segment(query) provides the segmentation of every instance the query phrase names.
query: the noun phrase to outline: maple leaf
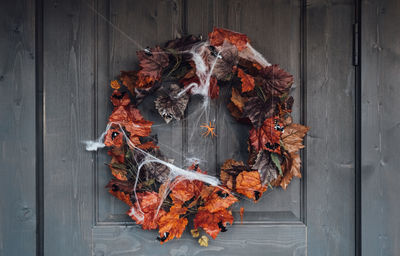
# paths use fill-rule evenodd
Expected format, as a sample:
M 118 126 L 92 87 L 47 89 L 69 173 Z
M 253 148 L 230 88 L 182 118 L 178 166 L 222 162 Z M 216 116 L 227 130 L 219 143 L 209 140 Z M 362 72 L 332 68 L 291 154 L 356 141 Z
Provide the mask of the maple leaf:
M 271 159 L 270 152 L 262 150 L 258 153 L 258 154 L 254 164 L 252 165 L 252 169 L 258 171 L 260 175 L 261 183 L 262 185 L 266 185 L 269 184 L 278 177 L 278 173 L 277 166 L 273 163 Z
M 280 101 L 278 97 L 270 97 L 265 101 L 261 99 L 257 96 L 252 96 L 254 97 L 249 97 L 244 107 L 244 116 L 248 117 L 252 123 L 256 128 L 260 127 L 267 118 L 269 118 L 274 115 L 276 103 Z
M 204 209 L 212 213 L 225 209 L 229 207 L 233 204 L 239 200 L 228 191 L 217 187 L 214 187 L 214 188 L 208 197 L 203 198 L 205 202 L 204 207 Z
M 259 128 L 254 128 L 250 130 L 250 136 L 249 138 L 252 146 L 258 151 L 263 149 L 280 154 L 280 140 L 282 132 L 280 129 L 281 125 L 283 126 L 278 120 L 277 118 L 269 118 L 264 121 L 263 125 Z
M 228 43 L 226 43 L 221 46 L 217 47 L 211 46 L 205 48 L 205 52 L 209 67 L 213 67 L 212 71 L 212 75 L 218 79 L 225 81 L 230 80 L 233 76 L 233 70 L 236 65 L 238 61 L 238 51 L 236 47 Z
M 246 170 L 246 168 L 243 162 L 241 161 L 236 161 L 232 159 L 227 159 L 221 167 L 220 178 L 221 183 L 227 187 L 232 190 L 234 190 L 236 186 L 236 178 L 239 173 Z
M 193 198 L 195 198 L 199 196 L 202 190 L 204 183 L 200 181 L 196 180 L 188 180 L 183 177 L 178 176 L 174 181 L 172 185 L 171 184 L 172 189 L 170 195 L 169 195 L 173 201 L 174 202 L 181 203 L 181 204 Z
M 250 75 L 246 74 L 242 69 L 238 68 L 238 77 L 241 78 L 242 86 L 242 92 L 248 92 L 253 90 L 255 85 L 254 80 L 254 78 Z
M 156 229 L 158 226 L 158 220 L 166 214 L 163 209 L 158 210 L 158 206 L 160 205 L 161 201 L 157 193 L 153 191 L 151 192 L 146 191 L 146 192 L 137 193 L 137 199 L 134 205 L 130 209 L 127 213 L 138 225 L 142 225 L 142 229 Z
M 267 94 L 277 95 L 281 95 L 289 92 L 290 89 L 293 83 L 293 76 L 288 73 L 282 69 L 280 69 L 278 65 L 271 65 L 264 68 L 260 70 L 260 76 L 255 77 L 256 84 L 258 84 L 262 86 L 264 90 Z
M 285 170 L 284 175 L 281 181 L 280 182 L 280 186 L 284 189 L 286 189 L 289 184 L 294 176 L 300 178 L 302 177 L 300 170 L 301 164 L 301 159 L 299 154 L 295 153 L 291 153 L 289 154 L 285 153 L 285 160 L 283 165 Z
M 266 190 L 266 186 L 262 186 L 260 175 L 258 171 L 244 171 L 240 173 L 239 173 L 237 177 L 236 178 L 236 192 L 242 194 L 255 201 L 258 201 L 259 199 Z
M 220 232 L 226 232 L 226 226 L 228 223 L 232 224 L 234 219 L 231 212 L 226 209 L 222 209 L 218 211 L 212 213 L 208 211 L 201 207 L 200 207 L 193 221 L 195 229 L 200 227 L 208 234 L 214 239 L 217 237 Z
M 188 219 L 184 217 L 180 217 L 186 213 L 187 209 L 186 207 L 182 207 L 179 205 L 173 205 L 170 209 L 170 211 L 158 219 L 159 231 L 160 236 L 158 239 L 160 242 L 162 244 L 176 237 L 180 238 L 182 234 L 185 229 L 188 222 Z
M 226 39 L 228 41 L 232 44 L 236 46 L 239 51 L 243 50 L 243 49 L 247 48 L 247 43 L 249 43 L 249 40 L 245 34 L 242 34 L 228 30 L 221 28 L 214 28 L 213 32 L 209 32 L 209 40 L 211 45 L 215 46 L 219 46 L 223 44 Z
M 185 109 L 189 100 L 189 96 L 186 92 L 179 96 L 181 89 L 177 84 L 171 84 L 168 92 L 164 94 L 159 96 L 155 101 L 155 106 L 161 116 L 162 116 L 166 123 L 168 123 L 174 118 L 177 120 L 181 120 L 184 116 Z
M 168 55 L 159 47 L 158 47 L 151 49 L 151 54 L 144 52 L 146 51 L 138 51 L 137 54 L 138 57 L 140 62 L 139 64 L 141 68 L 140 73 L 153 79 L 158 80 L 159 80 L 163 71 L 163 69 L 167 67 L 169 62 Z
M 301 125 L 302 124 L 294 124 L 292 123 L 284 128 L 284 132 L 285 131 L 282 135 L 282 143 L 286 151 L 290 153 L 296 152 L 303 148 L 304 148 L 303 142 L 303 138 L 304 138 L 309 129 L 309 127 Z
M 116 147 L 118 148 L 122 146 L 123 144 L 123 135 L 119 130 L 119 129 L 112 128 L 108 130 L 105 136 L 104 144 L 108 147 Z
M 116 90 L 114 90 L 110 99 L 112 103 L 115 107 L 122 106 L 126 106 L 130 104 L 130 100 L 129 96 L 125 93 L 121 93 L 120 91 Z

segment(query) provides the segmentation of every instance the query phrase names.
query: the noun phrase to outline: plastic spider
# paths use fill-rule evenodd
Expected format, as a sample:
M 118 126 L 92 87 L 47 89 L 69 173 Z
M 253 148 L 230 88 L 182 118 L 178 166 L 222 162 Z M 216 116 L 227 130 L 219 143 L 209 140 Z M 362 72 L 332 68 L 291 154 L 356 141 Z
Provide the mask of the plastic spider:
M 211 120 L 208 125 L 205 123 L 199 127 L 206 129 L 202 134 L 202 136 L 207 137 L 209 135 L 211 135 L 211 137 L 217 136 L 215 132 L 215 126 L 211 124 Z

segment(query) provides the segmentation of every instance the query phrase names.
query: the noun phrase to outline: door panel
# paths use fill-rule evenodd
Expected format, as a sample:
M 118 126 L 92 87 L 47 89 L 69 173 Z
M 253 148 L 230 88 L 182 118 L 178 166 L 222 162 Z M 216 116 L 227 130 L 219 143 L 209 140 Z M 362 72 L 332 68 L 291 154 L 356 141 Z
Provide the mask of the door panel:
M 351 255 L 354 247 L 354 170 L 353 73 L 351 65 L 351 33 L 352 1 L 312 1 L 306 6 L 304 1 L 249 0 L 197 1 L 148 0 L 144 1 L 120 0 L 95 0 L 91 2 L 73 1 L 45 2 L 44 51 L 45 95 L 45 184 L 45 253 L 49 255 L 70 255 L 71 251 L 78 255 L 130 255 L 134 253 L 145 255 L 161 254 L 182 255 L 202 254 L 263 255 L 307 255 Z M 279 64 L 295 76 L 295 89 L 292 94 L 295 98 L 294 120 L 312 126 L 303 155 L 304 164 L 302 180 L 295 179 L 286 191 L 278 188 L 268 193 L 256 204 L 244 200 L 234 208 L 236 220 L 240 219 L 237 212 L 240 206 L 245 206 L 244 223 L 236 221 L 229 231 L 222 234 L 206 248 L 201 248 L 186 233 L 181 240 L 172 241 L 162 246 L 155 240 L 156 232 L 143 231 L 134 225 L 125 214 L 127 207 L 108 194 L 104 187 L 111 177 L 108 168 L 104 164 L 110 160 L 104 150 L 97 153 L 85 152 L 80 141 L 97 137 L 103 130 L 111 111 L 109 81 L 122 70 L 137 69 L 136 51 L 148 46 L 156 45 L 186 33 L 201 34 L 206 37 L 215 25 L 246 33 L 252 41 L 254 48 L 260 51 L 270 62 Z M 247 129 L 234 121 L 226 110 L 226 89 L 222 89 L 220 99 L 214 102 L 215 107 L 210 116 L 215 118 L 218 137 L 208 143 L 210 150 L 200 157 L 207 160 L 199 165 L 213 175 L 227 158 L 247 160 L 246 145 Z M 171 128 L 157 130 L 162 150 L 179 165 L 184 164 L 180 155 L 189 155 L 197 138 L 190 138 L 191 111 L 196 108 L 193 101 L 188 110 L 188 119 L 174 124 Z M 157 122 L 163 122 L 149 102 L 141 107 L 146 117 Z M 165 145 L 172 145 L 173 151 Z

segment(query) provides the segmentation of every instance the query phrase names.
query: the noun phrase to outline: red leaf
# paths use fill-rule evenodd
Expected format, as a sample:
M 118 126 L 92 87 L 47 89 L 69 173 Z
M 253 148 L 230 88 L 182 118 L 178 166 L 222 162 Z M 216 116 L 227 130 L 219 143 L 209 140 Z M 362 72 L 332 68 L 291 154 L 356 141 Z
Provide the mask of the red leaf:
M 209 95 L 211 98 L 212 99 L 218 98 L 219 94 L 219 89 L 220 89 L 218 85 L 217 84 L 217 79 L 215 77 L 211 77 L 210 80 L 209 91 Z
M 151 54 L 148 54 L 144 51 L 139 51 L 138 50 L 137 55 L 140 61 L 141 70 L 139 73 L 156 80 L 159 80 L 161 76 L 163 69 L 167 67 L 169 61 L 168 56 L 160 47 L 156 47 L 156 48 L 151 49 Z
M 250 130 L 250 141 L 252 146 L 258 151 L 263 149 L 280 154 L 280 139 L 282 132 L 275 128 L 275 121 L 279 119 L 276 118 L 269 118 L 264 121 L 263 125 L 259 128 L 254 128 Z
M 246 48 L 249 41 L 249 40 L 245 34 L 242 34 L 228 30 L 221 28 L 214 28 L 213 32 L 209 33 L 209 38 L 211 45 L 215 46 L 219 46 L 223 44 L 225 40 L 227 40 L 232 44 L 236 46 L 239 51 L 240 51 Z

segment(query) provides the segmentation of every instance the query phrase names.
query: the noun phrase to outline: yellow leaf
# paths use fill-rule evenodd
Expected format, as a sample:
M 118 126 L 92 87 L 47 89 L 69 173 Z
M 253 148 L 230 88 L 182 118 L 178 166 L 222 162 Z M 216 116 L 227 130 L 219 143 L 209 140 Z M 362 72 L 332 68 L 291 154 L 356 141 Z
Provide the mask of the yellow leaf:
M 200 234 L 198 229 L 197 228 L 195 229 L 191 229 L 191 231 L 190 231 L 193 238 L 195 238 L 199 237 Z
M 110 85 L 112 89 L 118 90 L 120 87 L 120 85 L 118 81 L 116 80 L 112 80 Z
M 207 247 L 208 247 L 208 243 L 209 239 L 207 236 L 203 235 L 203 236 L 199 238 L 198 243 L 199 241 L 200 246 Z

